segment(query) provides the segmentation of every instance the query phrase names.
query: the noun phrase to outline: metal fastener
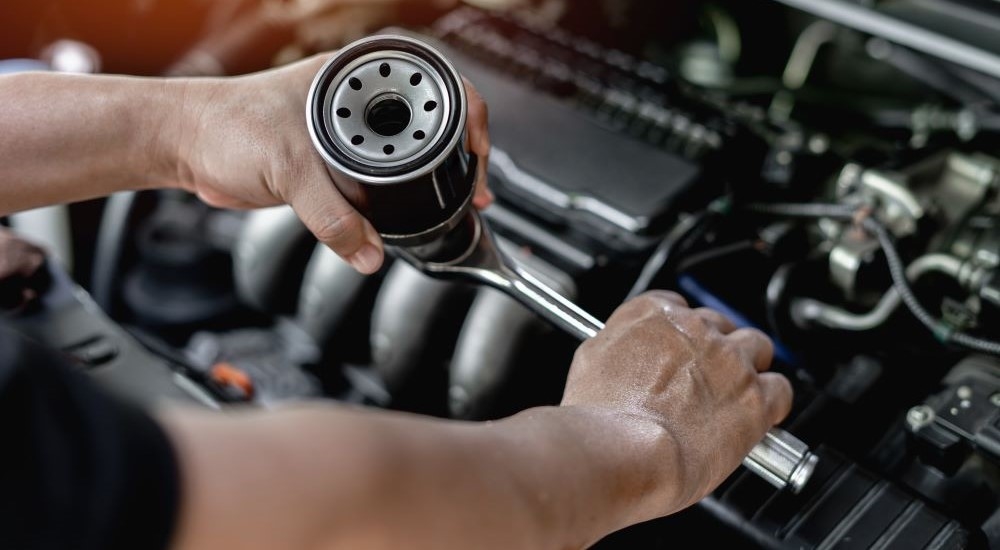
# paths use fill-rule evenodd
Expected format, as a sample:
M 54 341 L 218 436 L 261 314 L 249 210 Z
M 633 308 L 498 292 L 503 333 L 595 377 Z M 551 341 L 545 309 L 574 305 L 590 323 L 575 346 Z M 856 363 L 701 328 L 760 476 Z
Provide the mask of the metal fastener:
M 906 420 L 911 430 L 916 431 L 924 427 L 933 422 L 935 415 L 933 409 L 926 405 L 920 405 L 911 408 L 907 413 Z

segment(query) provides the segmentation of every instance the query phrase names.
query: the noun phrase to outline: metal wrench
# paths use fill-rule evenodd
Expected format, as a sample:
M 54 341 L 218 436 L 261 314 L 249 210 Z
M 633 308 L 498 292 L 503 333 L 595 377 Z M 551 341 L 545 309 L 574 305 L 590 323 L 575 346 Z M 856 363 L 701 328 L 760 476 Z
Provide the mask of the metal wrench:
M 490 286 L 506 293 L 553 324 L 582 341 L 595 336 L 604 328 L 604 324 L 572 302 L 560 295 L 505 256 L 497 246 L 491 231 L 477 211 L 473 210 L 469 213 L 472 226 L 471 245 L 455 259 L 442 261 L 424 253 L 418 248 L 394 247 L 393 251 L 401 258 L 428 275 L 436 277 L 470 280 Z M 788 432 L 779 428 L 772 428 L 743 461 L 743 465 L 779 489 L 787 489 L 794 493 L 800 492 L 810 478 L 819 459 L 810 451 L 807 445 Z

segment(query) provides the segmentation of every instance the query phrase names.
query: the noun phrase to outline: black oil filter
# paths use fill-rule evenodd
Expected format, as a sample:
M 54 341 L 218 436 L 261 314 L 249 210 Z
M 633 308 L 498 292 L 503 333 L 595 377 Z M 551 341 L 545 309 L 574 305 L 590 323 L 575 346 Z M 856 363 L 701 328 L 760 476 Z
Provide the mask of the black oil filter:
M 400 36 L 380 35 L 357 41 L 340 50 L 319 72 L 310 90 L 307 107 L 307 119 L 312 140 L 325 161 L 337 189 L 372 223 L 388 245 L 414 247 L 436 241 L 460 224 L 471 207 L 478 159 L 466 150 L 465 128 L 467 113 L 467 101 L 463 81 L 453 65 L 433 47 L 414 39 Z

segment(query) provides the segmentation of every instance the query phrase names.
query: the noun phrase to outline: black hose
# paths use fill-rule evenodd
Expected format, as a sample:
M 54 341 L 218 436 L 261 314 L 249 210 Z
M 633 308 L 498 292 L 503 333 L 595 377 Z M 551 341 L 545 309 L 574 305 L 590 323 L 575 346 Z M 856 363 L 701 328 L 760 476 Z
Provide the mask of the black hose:
M 789 282 L 789 280 L 794 264 L 790 263 L 784 263 L 778 267 L 772 275 L 765 290 L 765 309 L 766 317 L 770 330 L 776 340 L 784 340 L 782 332 L 778 320 L 778 308 Z
M 920 304 L 909 285 L 905 272 L 905 267 L 896 250 L 892 237 L 884 226 L 873 218 L 869 217 L 863 220 L 863 227 L 876 236 L 879 241 L 887 260 L 893 282 L 904 303 L 914 316 L 941 341 L 953 343 L 980 352 L 996 355 L 1000 355 L 1000 342 L 993 341 L 973 336 L 956 330 L 934 317 Z
M 755 249 L 756 244 L 756 240 L 744 240 L 718 246 L 699 252 L 690 255 L 678 264 L 677 271 L 681 273 L 689 271 L 709 262 L 715 261 L 728 256 L 742 252 Z
M 976 351 L 1000 356 L 1000 342 L 977 337 L 957 330 L 931 315 L 920 303 L 913 292 L 905 273 L 905 266 L 898 253 L 892 236 L 882 223 L 870 216 L 864 216 L 861 221 L 862 226 L 877 238 L 886 258 L 893 283 L 903 302 L 918 321 L 934 334 L 941 342 L 955 344 Z M 863 212 L 856 207 L 837 204 L 756 204 L 745 207 L 748 212 L 769 215 L 803 218 L 831 218 L 849 221 L 854 220 Z
M 628 294 L 626 300 L 634 298 L 646 291 L 649 290 L 662 271 L 671 263 L 676 260 L 677 253 L 683 250 L 694 240 L 699 237 L 705 231 L 709 210 L 694 213 L 689 217 L 682 220 L 676 225 L 671 230 L 650 256 Z

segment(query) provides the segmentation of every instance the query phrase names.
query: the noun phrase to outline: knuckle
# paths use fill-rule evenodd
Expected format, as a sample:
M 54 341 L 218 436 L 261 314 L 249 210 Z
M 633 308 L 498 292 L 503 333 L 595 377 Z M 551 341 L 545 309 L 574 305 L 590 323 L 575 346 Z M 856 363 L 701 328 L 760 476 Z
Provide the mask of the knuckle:
M 704 318 L 696 314 L 691 310 L 687 310 L 673 306 L 668 306 L 667 310 L 670 318 L 675 325 L 681 329 L 684 333 L 703 341 L 714 341 L 717 332 L 712 329 L 710 324 L 706 322 Z
M 761 334 L 761 339 L 760 344 L 761 348 L 765 353 L 773 359 L 774 353 L 775 355 L 774 342 L 770 338 L 765 335 Z
M 748 365 L 749 361 L 739 346 L 735 345 L 730 341 L 720 339 L 715 340 L 719 343 L 717 353 L 721 361 L 733 368 L 737 368 L 748 373 L 752 372 L 752 365 Z
M 619 308 L 620 311 L 625 312 L 632 312 L 637 313 L 661 308 L 659 301 L 650 293 L 645 293 L 628 301 Z
M 770 338 L 763 332 L 759 329 L 750 327 L 745 328 L 741 329 L 748 337 L 759 341 L 766 342 L 770 343 Z
M 719 316 L 708 310 L 703 309 L 693 310 L 694 315 L 700 322 L 705 331 L 712 333 L 720 332 L 723 325 L 723 323 Z
M 728 327 L 731 329 L 733 325 L 732 321 L 726 316 L 715 310 L 707 308 L 699 308 L 697 311 L 703 316 L 705 320 L 711 323 L 715 327 L 720 329 L 720 330 Z
M 335 213 L 317 225 L 313 231 L 318 240 L 336 249 L 340 248 L 345 246 L 361 234 L 363 227 L 360 216 L 356 211 L 350 211 Z
M 766 409 L 766 400 L 762 389 L 757 384 L 753 384 L 744 395 L 744 404 L 748 410 L 763 413 Z
M 718 316 L 715 311 L 705 307 L 700 307 L 692 310 L 695 314 L 704 319 L 710 321 L 714 321 Z
M 678 293 L 666 290 L 654 290 L 643 293 L 640 297 L 651 300 L 656 306 L 661 308 L 665 306 L 674 307 L 679 306 L 683 308 L 687 308 L 687 301 Z
M 773 348 L 773 344 L 770 338 L 765 334 L 759 330 L 754 328 L 742 328 L 732 333 L 733 339 L 740 346 L 744 348 L 757 347 L 761 347 L 767 349 Z
M 636 313 L 638 317 L 649 323 L 661 325 L 684 326 L 684 315 L 675 315 L 674 306 L 671 302 L 665 301 L 654 296 L 647 296 L 636 302 Z

